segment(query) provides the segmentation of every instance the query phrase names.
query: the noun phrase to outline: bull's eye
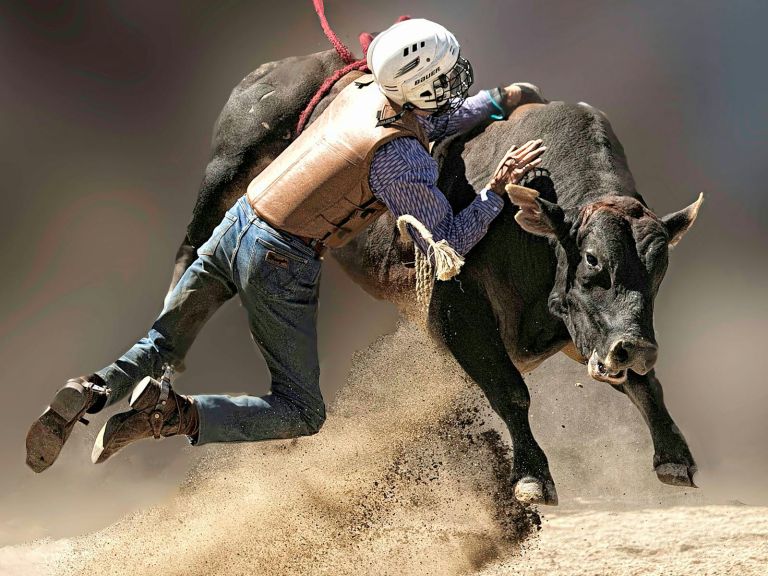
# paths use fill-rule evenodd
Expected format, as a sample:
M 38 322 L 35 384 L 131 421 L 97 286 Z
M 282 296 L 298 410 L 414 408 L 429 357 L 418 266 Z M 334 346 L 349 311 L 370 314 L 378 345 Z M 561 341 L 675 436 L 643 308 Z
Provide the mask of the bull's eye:
M 598 260 L 596 256 L 590 252 L 586 252 L 585 257 L 586 261 L 590 266 L 595 267 L 598 265 Z

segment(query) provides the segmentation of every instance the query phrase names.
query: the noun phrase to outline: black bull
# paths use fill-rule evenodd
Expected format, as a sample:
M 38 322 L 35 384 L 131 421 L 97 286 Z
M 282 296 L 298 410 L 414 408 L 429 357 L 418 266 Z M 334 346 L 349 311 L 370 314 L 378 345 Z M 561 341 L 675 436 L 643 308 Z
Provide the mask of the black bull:
M 541 137 L 548 147 L 541 170 L 529 175 L 526 185 L 539 195 L 518 191 L 470 254 L 460 275 L 454 281 L 436 282 L 428 317 L 433 334 L 446 345 L 470 377 L 481 387 L 491 405 L 508 427 L 512 438 L 513 476 L 510 484 L 521 501 L 556 504 L 557 496 L 546 458 L 532 434 L 528 420 L 529 393 L 521 375 L 560 350 L 586 365 L 591 376 L 623 391 L 639 409 L 649 427 L 654 445 L 654 467 L 661 482 L 692 487 L 696 466 L 686 442 L 664 405 L 661 386 L 653 371 L 657 350 L 653 326 L 653 302 L 667 266 L 668 247 L 675 244 L 694 222 L 701 200 L 665 218 L 655 217 L 637 192 L 622 147 L 603 114 L 588 105 L 553 104 L 522 106 L 506 121 L 483 125 L 471 133 L 440 144 L 433 151 L 441 163 L 440 187 L 456 211 L 468 204 L 488 179 L 504 151 L 512 144 Z M 291 142 L 298 116 L 322 81 L 343 64 L 333 51 L 261 65 L 234 89 L 216 124 L 212 159 L 208 165 L 186 237 L 178 251 L 172 287 L 195 256 L 195 252 L 252 179 Z M 393 218 L 388 213 L 353 241 L 333 254 L 349 275 L 369 293 L 405 306 L 411 300 L 414 280 L 413 248 L 398 239 Z M 349 79 L 345 79 L 314 113 L 315 117 Z

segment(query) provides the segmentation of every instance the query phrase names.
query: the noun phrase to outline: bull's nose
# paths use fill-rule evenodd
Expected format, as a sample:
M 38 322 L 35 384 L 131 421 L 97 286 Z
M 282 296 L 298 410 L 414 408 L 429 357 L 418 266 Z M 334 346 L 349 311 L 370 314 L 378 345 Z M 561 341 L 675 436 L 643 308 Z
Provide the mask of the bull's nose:
M 605 364 L 612 370 L 618 370 L 629 368 L 640 374 L 645 374 L 653 368 L 656 362 L 658 354 L 658 347 L 655 343 L 645 340 L 623 338 L 618 340 L 613 343 L 607 356 Z

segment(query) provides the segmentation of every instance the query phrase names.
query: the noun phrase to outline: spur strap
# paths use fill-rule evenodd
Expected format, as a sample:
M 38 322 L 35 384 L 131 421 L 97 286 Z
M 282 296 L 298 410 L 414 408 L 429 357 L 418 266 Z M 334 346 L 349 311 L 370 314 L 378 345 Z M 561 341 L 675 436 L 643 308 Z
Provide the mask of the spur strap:
M 161 430 L 164 423 L 164 414 L 170 391 L 170 381 L 164 376 L 160 381 L 161 390 L 155 407 L 150 416 L 150 425 L 155 439 L 161 438 Z

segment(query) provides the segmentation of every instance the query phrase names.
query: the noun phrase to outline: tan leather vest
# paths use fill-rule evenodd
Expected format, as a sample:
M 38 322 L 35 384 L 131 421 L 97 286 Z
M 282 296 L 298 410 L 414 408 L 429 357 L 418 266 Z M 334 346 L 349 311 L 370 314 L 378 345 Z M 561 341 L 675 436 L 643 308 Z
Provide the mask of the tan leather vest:
M 398 110 L 379 90 L 372 77 L 367 74 L 343 89 L 322 114 L 264 170 L 250 182 L 247 193 L 250 203 L 257 215 L 275 228 L 305 237 L 320 240 L 328 247 L 340 247 L 387 210 L 374 196 L 369 185 L 369 170 L 374 153 L 382 145 L 398 137 L 416 137 L 428 151 L 429 140 L 413 112 L 408 110 L 396 123 L 377 128 L 377 112 L 382 119 L 392 117 Z

